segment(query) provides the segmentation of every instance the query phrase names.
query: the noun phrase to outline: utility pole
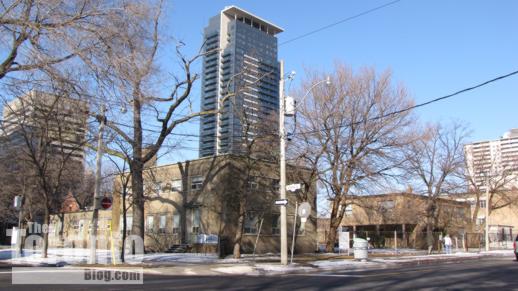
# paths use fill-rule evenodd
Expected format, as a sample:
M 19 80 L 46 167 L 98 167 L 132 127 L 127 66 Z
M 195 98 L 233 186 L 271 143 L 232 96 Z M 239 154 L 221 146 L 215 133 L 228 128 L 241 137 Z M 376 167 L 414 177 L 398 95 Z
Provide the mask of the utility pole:
M 93 204 L 93 211 L 91 224 L 90 247 L 90 264 L 96 264 L 96 247 L 97 239 L 98 217 L 98 212 L 100 207 L 101 193 L 101 170 L 102 166 L 103 144 L 103 134 L 104 126 L 106 122 L 105 110 L 105 106 L 101 104 L 101 119 L 99 127 L 98 140 L 97 150 L 96 157 L 96 167 L 95 184 Z
M 284 76 L 284 61 L 280 59 L 280 77 L 279 92 L 280 98 L 279 102 L 280 106 L 279 113 L 279 127 L 280 149 L 280 153 L 279 157 L 280 163 L 280 199 L 286 199 L 286 159 L 285 155 L 286 145 L 285 122 L 285 113 Z M 286 205 L 280 205 L 280 218 L 281 226 L 280 233 L 281 239 L 280 237 L 281 244 L 280 248 L 281 252 L 281 265 L 288 265 L 288 256 L 287 252 L 288 248 L 287 241 L 287 218 Z
M 489 251 L 489 209 L 490 205 L 489 192 L 489 179 L 487 179 L 486 182 L 486 197 L 485 202 L 486 200 L 485 215 L 485 248 L 486 252 Z

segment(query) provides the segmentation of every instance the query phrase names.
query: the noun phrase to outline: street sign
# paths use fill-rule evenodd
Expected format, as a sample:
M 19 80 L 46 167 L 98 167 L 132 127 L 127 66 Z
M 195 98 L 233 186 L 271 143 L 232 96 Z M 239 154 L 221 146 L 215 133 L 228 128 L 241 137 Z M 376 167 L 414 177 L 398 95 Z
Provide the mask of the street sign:
M 275 200 L 275 205 L 282 205 L 284 206 L 288 204 L 288 200 L 286 199 L 278 199 L 280 200 Z
M 296 191 L 297 190 L 301 189 L 301 184 L 299 183 L 295 184 L 291 184 L 286 186 L 286 190 L 292 192 Z
M 106 210 L 110 208 L 111 208 L 112 204 L 112 202 L 111 198 L 107 197 L 104 197 L 101 202 L 101 205 L 104 210 Z
M 311 206 L 308 202 L 304 202 L 300 204 L 298 210 L 298 215 L 302 218 L 306 218 L 310 216 L 311 210 Z

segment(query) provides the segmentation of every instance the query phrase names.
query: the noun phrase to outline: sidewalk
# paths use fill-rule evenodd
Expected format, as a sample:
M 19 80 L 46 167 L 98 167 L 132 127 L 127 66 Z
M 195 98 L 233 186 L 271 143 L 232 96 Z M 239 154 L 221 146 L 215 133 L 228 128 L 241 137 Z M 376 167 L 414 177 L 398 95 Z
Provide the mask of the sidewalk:
M 123 265 L 111 265 L 111 252 L 102 250 L 98 252 L 98 259 L 106 265 L 87 266 L 88 249 L 49 249 L 49 258 L 43 260 L 38 253 L 26 252 L 26 257 L 14 259 L 12 250 L 0 250 L 0 262 L 11 264 L 15 266 L 20 264 L 38 266 L 62 266 L 66 268 L 81 268 L 114 269 L 130 267 L 143 267 L 145 273 L 154 274 L 183 275 L 205 275 L 209 276 L 228 275 L 248 275 L 253 276 L 321 272 L 344 270 L 354 271 L 381 268 L 387 268 L 400 265 L 417 265 L 431 263 L 440 261 L 445 262 L 455 262 L 467 260 L 475 260 L 489 256 L 503 256 L 514 258 L 512 250 L 495 251 L 474 253 L 459 252 L 449 255 L 444 254 L 422 255 L 413 255 L 409 252 L 402 256 L 394 256 L 389 253 L 373 252 L 367 261 L 357 261 L 345 254 L 308 254 L 295 256 L 293 264 L 287 266 L 279 265 L 280 257 L 276 254 L 269 254 L 257 256 L 245 255 L 239 260 L 231 258 L 219 259 L 215 254 L 147 254 L 142 257 L 134 259 Z
M 438 262 L 455 262 L 467 260 L 475 260 L 490 256 L 503 256 L 513 258 L 512 250 L 506 250 L 504 251 L 495 251 L 476 253 L 469 253 L 459 252 L 451 255 L 441 254 L 431 255 L 379 257 L 372 258 L 365 261 L 357 261 L 353 259 L 340 259 L 316 260 L 312 262 L 302 263 L 296 263 L 292 265 L 282 266 L 278 263 L 258 263 L 248 269 L 237 266 L 219 267 L 211 270 L 227 274 L 260 275 L 273 275 L 303 273 L 343 270 L 356 271 L 370 269 L 380 269 L 402 265 L 417 265 Z

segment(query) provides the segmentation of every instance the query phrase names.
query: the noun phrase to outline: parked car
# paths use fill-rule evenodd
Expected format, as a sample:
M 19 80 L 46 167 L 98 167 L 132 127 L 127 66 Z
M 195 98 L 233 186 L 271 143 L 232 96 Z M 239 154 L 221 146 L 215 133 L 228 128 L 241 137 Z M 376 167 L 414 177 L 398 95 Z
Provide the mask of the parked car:
M 517 235 L 513 243 L 514 252 L 517 262 L 518 260 L 518 235 Z

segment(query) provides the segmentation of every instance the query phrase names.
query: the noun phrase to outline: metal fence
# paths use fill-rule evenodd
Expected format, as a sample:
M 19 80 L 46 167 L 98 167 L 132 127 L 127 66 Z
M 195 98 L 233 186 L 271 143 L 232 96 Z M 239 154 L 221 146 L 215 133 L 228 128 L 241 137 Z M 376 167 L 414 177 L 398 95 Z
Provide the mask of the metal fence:
M 362 238 L 368 240 L 369 249 L 389 249 L 394 250 L 399 249 L 424 250 L 428 250 L 428 237 L 426 232 L 412 232 L 390 231 L 357 231 L 349 233 L 350 245 L 352 249 L 354 238 Z M 480 251 L 485 250 L 485 237 L 484 233 L 456 233 L 450 235 L 453 250 L 458 251 Z M 508 249 L 513 249 L 513 234 L 497 232 L 498 233 L 489 233 L 489 250 Z M 433 232 L 431 240 L 433 252 L 439 253 L 444 251 L 444 238 L 445 234 L 440 232 Z

